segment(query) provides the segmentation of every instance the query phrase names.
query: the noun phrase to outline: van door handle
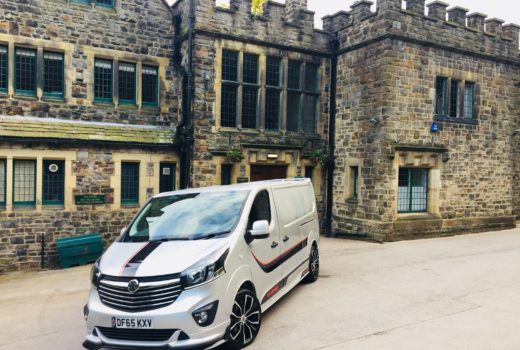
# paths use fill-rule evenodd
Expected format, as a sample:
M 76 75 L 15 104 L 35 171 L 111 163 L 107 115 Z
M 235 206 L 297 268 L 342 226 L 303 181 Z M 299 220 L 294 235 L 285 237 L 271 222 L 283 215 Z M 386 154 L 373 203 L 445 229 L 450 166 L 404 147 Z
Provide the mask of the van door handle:
M 272 248 L 276 248 L 278 245 L 278 243 L 276 242 L 272 242 L 271 247 Z
M 285 242 L 289 241 L 290 238 L 287 236 L 286 235 L 283 239 L 283 242 Z

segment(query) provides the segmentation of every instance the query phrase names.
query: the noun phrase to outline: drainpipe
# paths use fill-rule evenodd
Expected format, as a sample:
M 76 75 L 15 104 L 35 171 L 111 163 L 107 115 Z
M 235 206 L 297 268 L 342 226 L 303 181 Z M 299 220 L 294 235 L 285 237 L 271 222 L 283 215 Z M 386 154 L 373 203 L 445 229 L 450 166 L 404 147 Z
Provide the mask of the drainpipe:
M 187 80 L 183 87 L 184 97 L 186 100 L 184 104 L 184 119 L 181 127 L 182 129 L 182 146 L 181 163 L 182 167 L 181 172 L 181 187 L 182 189 L 191 187 L 192 183 L 191 178 L 192 155 L 194 138 L 193 133 L 193 113 L 194 85 L 193 60 L 194 23 L 195 19 L 194 0 L 189 0 L 188 31 L 188 67 L 185 76 Z
M 336 96 L 337 74 L 338 55 L 339 41 L 335 36 L 330 40 L 331 56 L 331 67 L 330 92 L 330 108 L 329 117 L 328 140 L 327 180 L 326 193 L 326 209 L 325 230 L 328 237 L 333 237 L 332 226 L 333 193 L 333 187 L 335 164 L 335 143 L 336 121 Z

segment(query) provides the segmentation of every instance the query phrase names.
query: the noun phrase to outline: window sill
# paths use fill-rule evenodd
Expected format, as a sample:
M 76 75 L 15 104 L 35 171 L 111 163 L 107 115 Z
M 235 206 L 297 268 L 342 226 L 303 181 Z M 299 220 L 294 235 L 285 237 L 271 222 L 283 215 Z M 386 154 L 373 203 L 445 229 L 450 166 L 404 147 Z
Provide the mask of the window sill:
M 43 206 L 42 206 L 44 210 L 64 210 L 65 208 L 63 204 L 43 204 Z
M 466 119 L 449 117 L 447 116 L 435 115 L 434 117 L 434 121 L 441 122 L 455 123 L 471 125 L 478 125 L 478 120 L 476 119 Z
M 36 206 L 34 205 L 13 205 L 13 210 L 16 211 L 32 211 L 36 210 Z
M 107 107 L 111 107 L 113 108 L 115 106 L 113 101 L 98 101 L 94 100 L 93 103 L 94 105 Z
M 160 107 L 157 105 L 149 105 L 143 104 L 141 107 L 142 110 L 149 111 L 153 111 L 155 112 L 160 111 Z
M 137 109 L 138 106 L 134 103 L 119 103 L 118 106 L 119 109 L 126 109 L 128 110 L 133 109 Z
M 15 99 L 31 101 L 37 101 L 38 99 L 39 98 L 35 95 L 28 95 L 17 93 L 15 93 L 13 97 Z
M 67 100 L 63 97 L 51 96 L 43 96 L 42 101 L 49 102 L 54 102 L 65 103 L 66 101 Z
M 427 212 L 424 212 L 420 213 L 398 213 L 397 218 L 398 221 L 409 221 L 428 220 L 432 220 L 437 219 L 439 218 Z
M 121 203 L 120 207 L 124 209 L 136 209 L 140 208 L 140 205 L 137 203 Z

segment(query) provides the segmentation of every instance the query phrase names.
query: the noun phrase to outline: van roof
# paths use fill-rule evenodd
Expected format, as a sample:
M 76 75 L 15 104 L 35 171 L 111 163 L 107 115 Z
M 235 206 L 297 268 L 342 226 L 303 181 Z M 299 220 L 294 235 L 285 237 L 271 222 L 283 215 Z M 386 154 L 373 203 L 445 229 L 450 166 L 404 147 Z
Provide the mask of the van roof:
M 287 179 L 281 179 L 260 181 L 229 185 L 223 185 L 207 187 L 192 188 L 170 192 L 164 192 L 153 197 L 162 197 L 174 194 L 185 194 L 189 193 L 229 191 L 252 190 L 259 188 L 263 188 L 267 185 L 271 186 L 284 185 L 289 185 L 287 186 L 295 185 L 310 184 L 311 180 L 308 178 L 291 178 Z

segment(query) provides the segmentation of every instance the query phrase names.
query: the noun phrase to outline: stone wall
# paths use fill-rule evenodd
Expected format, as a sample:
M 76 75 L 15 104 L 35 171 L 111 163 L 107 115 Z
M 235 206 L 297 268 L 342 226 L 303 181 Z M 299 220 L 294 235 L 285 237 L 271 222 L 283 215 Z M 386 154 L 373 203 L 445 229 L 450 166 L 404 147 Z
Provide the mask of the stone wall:
M 449 20 L 433 11 L 427 17 L 419 2 L 412 2 L 410 8 L 402 10 L 399 1 L 379 0 L 377 13 L 370 13 L 370 2 L 358 2 L 349 13 L 341 13 L 326 20 L 327 29 L 336 31 L 341 39 L 339 62 L 337 132 L 336 137 L 338 164 L 334 182 L 335 192 L 334 219 L 338 232 L 368 235 L 379 240 L 390 240 L 510 227 L 514 225 L 514 213 L 518 213 L 517 187 L 518 170 L 513 159 L 518 156 L 511 142 L 511 134 L 518 123 L 520 93 L 516 85 L 520 79 L 520 61 L 518 57 L 518 29 L 514 26 L 498 26 L 495 20 L 488 22 L 485 28 L 469 21 L 470 28 L 456 16 L 465 11 L 450 11 Z M 395 159 L 410 152 L 420 151 L 424 158 L 421 164 L 435 170 L 441 177 L 429 180 L 435 192 L 430 199 L 427 215 L 412 216 L 397 214 L 397 179 L 399 164 Z M 435 116 L 435 83 L 437 75 L 475 82 L 477 87 L 477 121 L 473 123 L 439 120 Z M 356 201 L 344 197 L 348 166 L 360 166 L 360 198 Z M 429 129 L 434 121 L 438 122 L 440 131 L 432 134 Z M 403 153 L 398 150 L 399 145 L 405 145 L 411 149 Z
M 133 0 L 115 1 L 115 8 L 111 9 L 79 3 L 72 0 L 32 0 L 22 1 L 0 0 L 0 44 L 8 44 L 12 63 L 15 47 L 22 46 L 41 50 L 48 49 L 64 52 L 65 64 L 66 88 L 64 100 L 49 100 L 43 97 L 40 87 L 37 98 L 15 96 L 11 83 L 8 95 L 0 96 L 0 114 L 13 115 L 24 115 L 65 119 L 73 119 L 138 124 L 151 124 L 171 127 L 176 125 L 180 114 L 180 78 L 169 59 L 173 52 L 173 28 L 170 10 L 162 0 Z M 136 63 L 139 69 L 140 64 L 151 64 L 159 67 L 160 83 L 160 108 L 144 108 L 138 102 L 135 106 L 119 105 L 115 94 L 114 104 L 93 103 L 94 57 Z

